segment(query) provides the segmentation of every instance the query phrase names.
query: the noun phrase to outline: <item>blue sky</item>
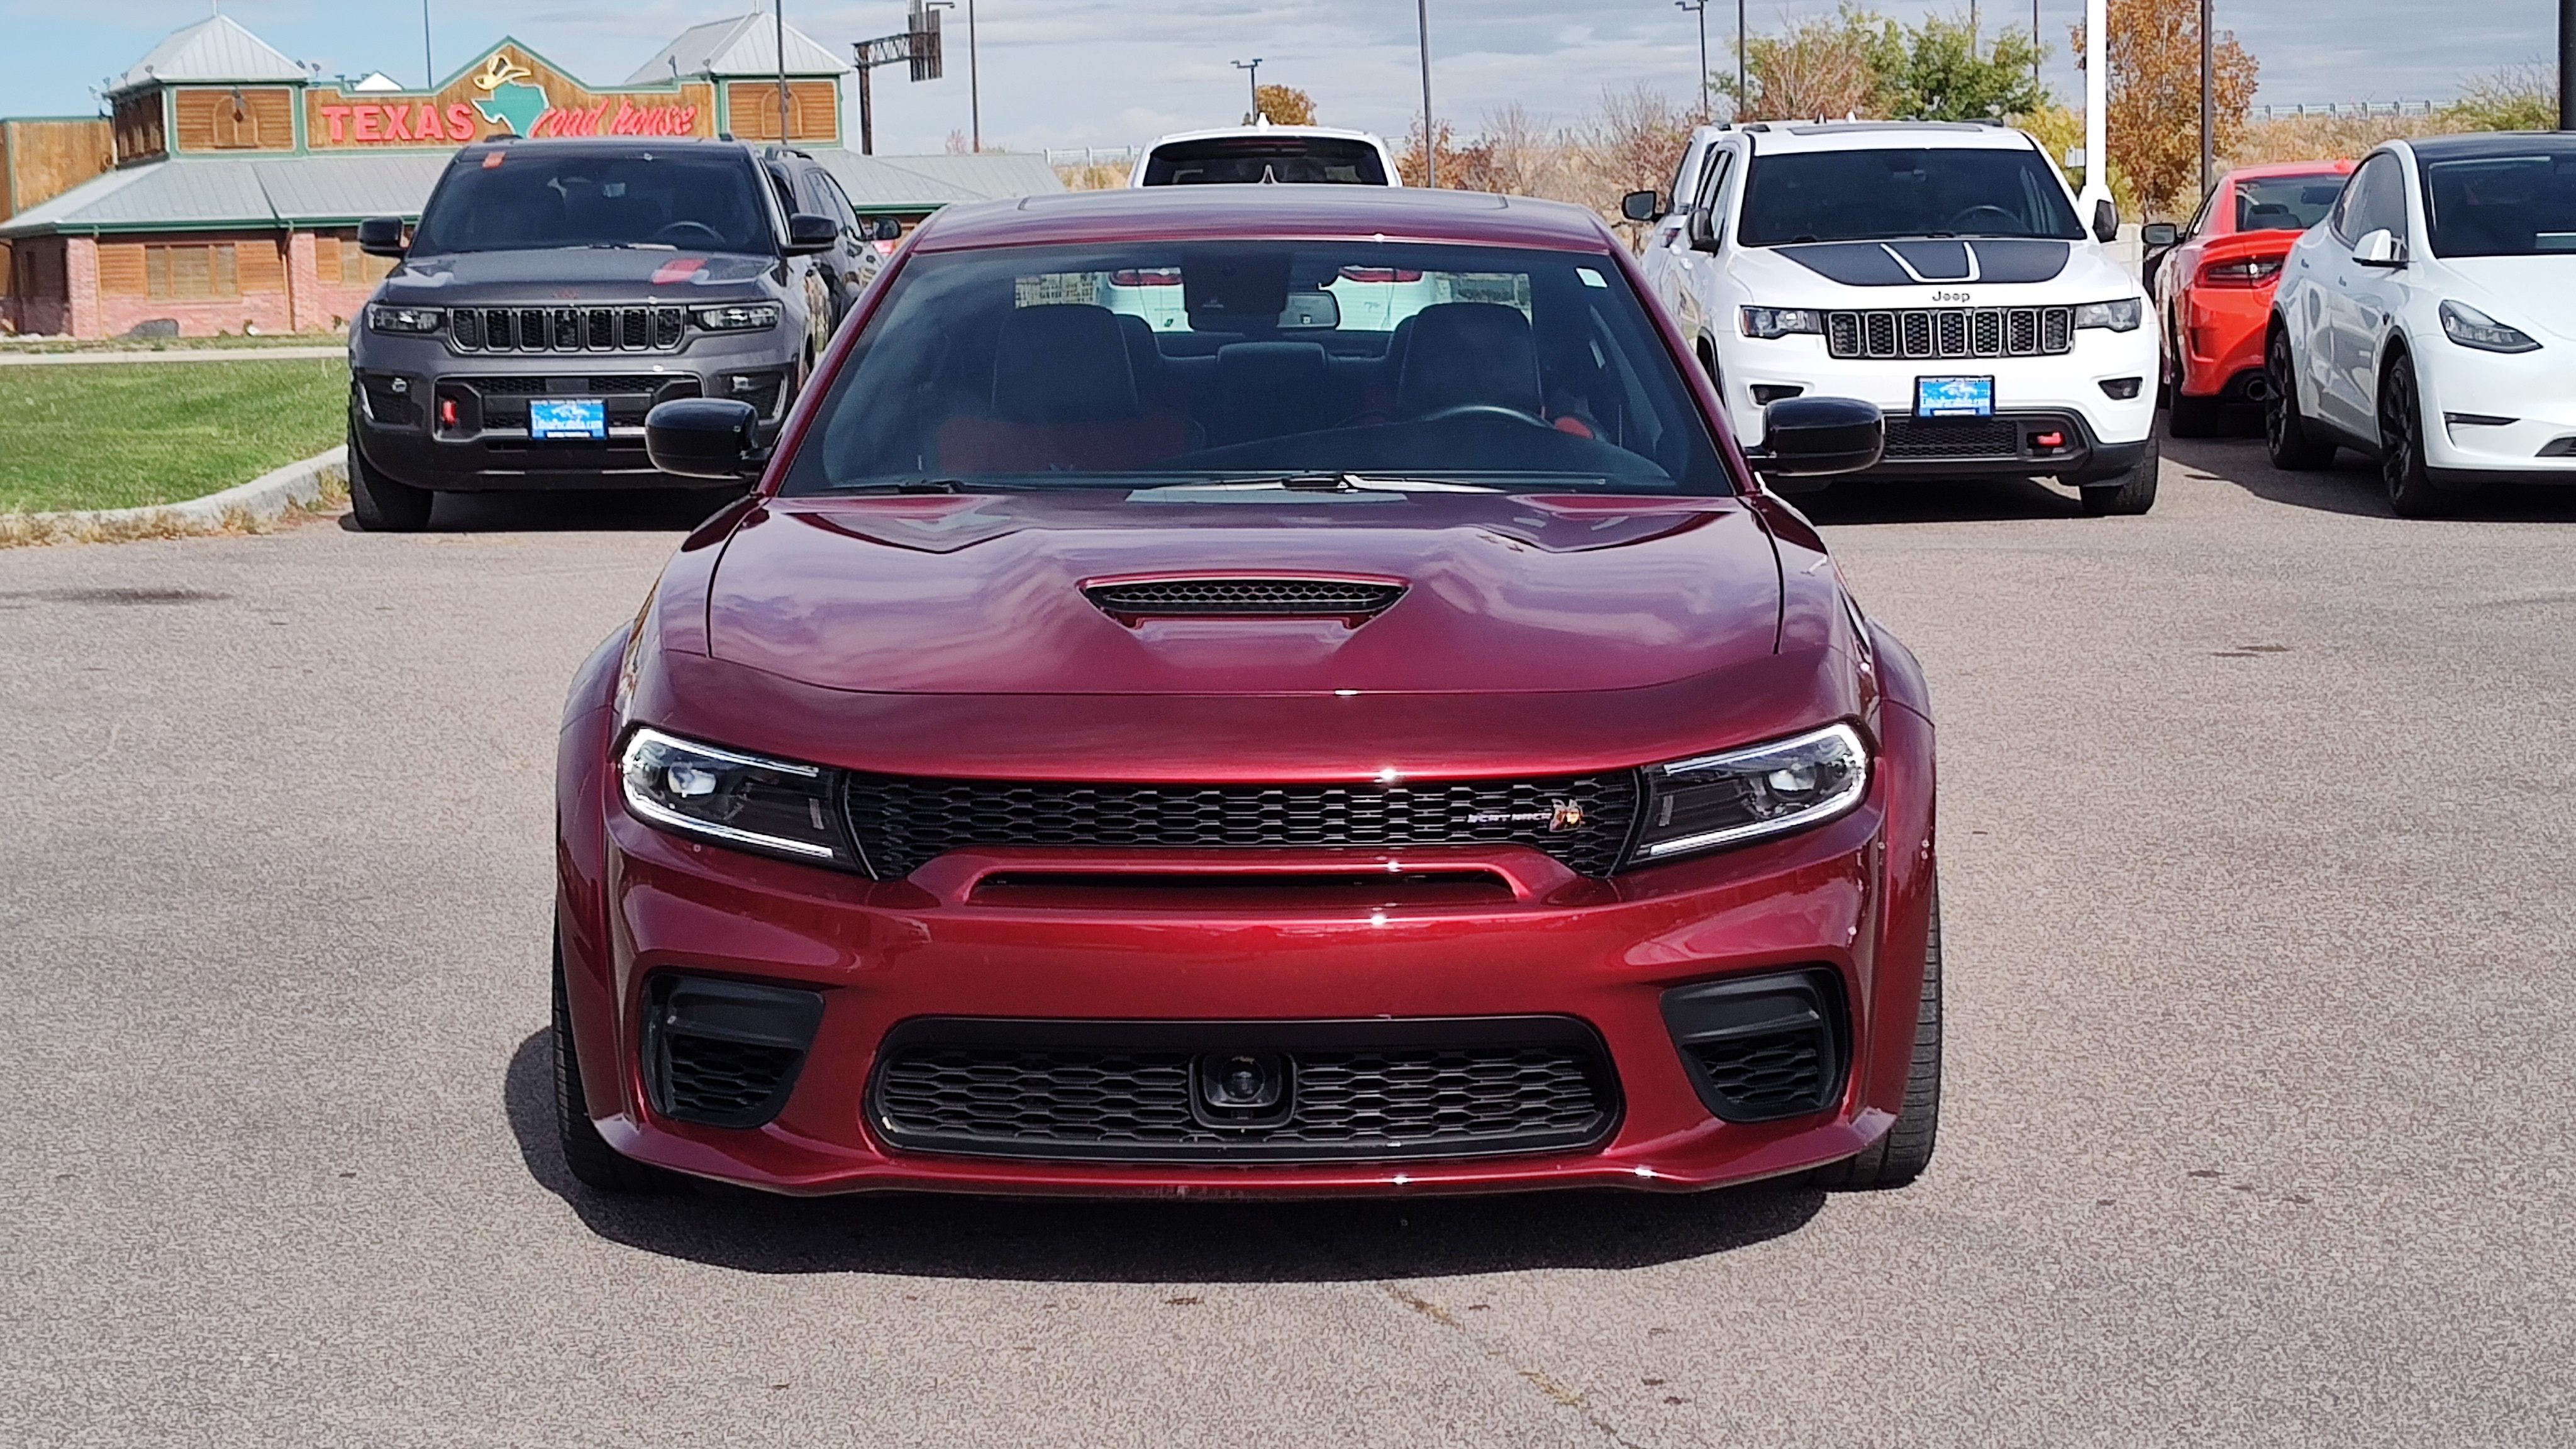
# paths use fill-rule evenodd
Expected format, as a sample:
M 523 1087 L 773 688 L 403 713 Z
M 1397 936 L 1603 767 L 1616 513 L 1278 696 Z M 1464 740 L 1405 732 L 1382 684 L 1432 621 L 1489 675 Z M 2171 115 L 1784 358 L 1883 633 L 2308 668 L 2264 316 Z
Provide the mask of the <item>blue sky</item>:
M 1234 121 L 1244 108 L 1242 76 L 1229 61 L 1262 57 L 1262 77 L 1309 89 L 1326 121 L 1399 133 L 1419 105 L 1413 5 L 1406 0 L 977 0 L 985 140 L 1017 149 L 1136 143 L 1168 129 Z M 2548 57 L 2555 45 L 2553 0 L 2218 0 L 2219 26 L 2233 29 L 2262 63 L 2261 102 L 2447 98 L 2470 75 Z M 1592 108 L 1603 86 L 1645 81 L 1681 96 L 1696 90 L 1696 38 L 1690 17 L 1667 0 L 1431 0 L 1435 104 L 1467 132 L 1486 109 L 1516 100 L 1538 113 L 1568 120 Z M 0 57 L 0 115 L 83 114 L 95 110 L 94 87 L 133 63 L 161 34 L 207 14 L 207 0 L 0 0 L 10 46 Z M 594 83 L 621 80 L 687 24 L 748 10 L 752 0 L 431 0 L 436 57 L 443 72 L 507 32 Z M 288 54 L 334 73 L 382 69 L 415 84 L 423 68 L 419 0 L 223 0 L 226 12 Z M 936 150 L 969 120 L 961 19 L 952 13 L 950 78 L 914 86 L 889 69 L 878 74 L 880 151 Z M 902 0 L 786 0 L 788 21 L 834 47 L 902 28 Z M 2048 76 L 2063 97 L 2080 91 L 2064 49 L 2082 0 L 2041 0 L 2043 37 L 2054 51 Z M 1833 0 L 1746 0 L 1754 30 L 1833 9 Z M 1730 66 L 1733 9 L 1716 0 L 1709 11 L 1711 64 Z M 1983 24 L 2029 26 L 2028 0 L 1984 4 Z M 1903 20 L 1924 12 L 1922 0 L 1891 0 L 1876 7 Z

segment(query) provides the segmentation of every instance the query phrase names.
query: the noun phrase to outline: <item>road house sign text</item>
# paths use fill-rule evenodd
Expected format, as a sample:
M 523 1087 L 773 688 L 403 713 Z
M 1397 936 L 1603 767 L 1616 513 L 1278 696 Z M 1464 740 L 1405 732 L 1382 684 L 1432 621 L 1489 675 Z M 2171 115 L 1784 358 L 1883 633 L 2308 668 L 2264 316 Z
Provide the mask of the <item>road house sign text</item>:
M 348 93 L 322 85 L 307 90 L 307 145 L 310 150 L 450 147 L 501 136 L 713 136 L 715 129 L 713 86 L 697 81 L 592 90 L 514 42 L 505 41 L 435 92 Z

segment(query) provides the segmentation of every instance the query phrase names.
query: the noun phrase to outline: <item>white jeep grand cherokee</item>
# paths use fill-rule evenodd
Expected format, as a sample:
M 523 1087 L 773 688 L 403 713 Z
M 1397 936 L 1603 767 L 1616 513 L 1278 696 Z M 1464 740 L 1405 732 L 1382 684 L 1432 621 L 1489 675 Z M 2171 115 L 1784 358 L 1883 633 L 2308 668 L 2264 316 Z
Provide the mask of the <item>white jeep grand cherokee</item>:
M 1887 417 L 1884 459 L 1866 477 L 2016 475 L 2052 477 L 2076 487 L 2093 515 L 2145 513 L 2155 499 L 2159 450 L 2153 425 L 2160 345 L 2140 283 L 2105 253 L 2118 221 L 2108 201 L 2098 204 L 2089 235 L 2063 176 L 2028 135 L 2000 125 L 1965 123 L 1759 123 L 1704 129 L 1694 137 L 1669 206 L 1651 192 L 1627 199 L 1633 220 L 1665 212 L 1649 236 L 1644 269 L 1716 380 L 1740 441 L 1758 446 L 1767 403 L 1804 395 L 1843 395 L 1876 403 Z

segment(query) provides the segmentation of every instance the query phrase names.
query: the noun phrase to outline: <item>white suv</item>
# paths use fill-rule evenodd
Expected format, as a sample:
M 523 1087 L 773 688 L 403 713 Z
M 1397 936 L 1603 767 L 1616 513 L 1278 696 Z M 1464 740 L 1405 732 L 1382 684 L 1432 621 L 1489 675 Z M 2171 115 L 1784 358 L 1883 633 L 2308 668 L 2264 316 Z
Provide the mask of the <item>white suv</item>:
M 1263 116 L 1252 124 L 1168 134 L 1143 151 L 1131 173 L 1130 187 L 1203 184 L 1313 183 L 1400 186 L 1395 156 L 1382 138 L 1367 132 L 1326 127 L 1273 125 Z
M 2296 241 L 2282 268 L 2266 345 L 2266 437 L 2272 460 L 2284 469 L 2322 468 L 2343 445 L 2377 457 L 2391 506 L 2404 517 L 2441 514 L 2488 481 L 2576 483 L 2576 397 L 2567 363 L 2576 352 L 2576 138 L 2559 132 L 2431 137 L 2383 145 L 2356 170 L 2326 218 Z
M 1644 270 L 1716 381 L 1739 441 L 1759 445 L 1767 403 L 1804 395 L 1842 395 L 1875 403 L 1887 417 L 1885 455 L 1867 477 L 2046 475 L 2077 487 L 2090 514 L 2140 514 L 2153 505 L 2160 455 L 2153 422 L 2160 347 L 2137 276 L 2120 268 L 2102 246 L 2116 234 L 2117 214 L 2100 202 L 2088 234 L 2063 176 L 2030 136 L 2004 126 L 1967 123 L 1762 123 L 1704 128 L 1692 138 L 1671 202 L 1640 192 L 1625 203 L 1633 220 L 1664 212 L 1649 235 Z

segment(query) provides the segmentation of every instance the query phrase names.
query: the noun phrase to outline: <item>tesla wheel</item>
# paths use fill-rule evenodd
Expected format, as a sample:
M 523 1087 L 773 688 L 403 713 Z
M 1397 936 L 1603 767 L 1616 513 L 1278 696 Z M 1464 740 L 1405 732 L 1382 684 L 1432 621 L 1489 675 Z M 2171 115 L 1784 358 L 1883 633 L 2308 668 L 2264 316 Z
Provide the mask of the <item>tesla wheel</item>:
M 652 1193 L 672 1190 L 679 1180 L 672 1174 L 622 1156 L 607 1144 L 589 1116 L 568 1011 L 560 939 L 555 946 L 552 979 L 552 1050 L 556 1123 L 561 1152 L 573 1177 L 590 1188 L 617 1193 Z
M 1816 1169 L 1809 1177 L 1812 1185 L 1839 1190 L 1864 1190 L 1902 1187 L 1914 1181 L 1927 1167 L 1935 1151 L 1941 1094 L 1943 1026 L 1942 993 L 1943 943 L 1938 886 L 1935 882 L 1913 1052 L 1905 1098 L 1897 1120 L 1879 1141 L 1857 1156 Z
M 2176 390 L 2172 395 L 2167 414 L 2168 434 L 2176 438 L 2200 438 L 2218 436 L 2225 430 L 2225 409 L 2218 397 L 2195 397 Z
M 2424 455 L 2420 392 L 2411 359 L 2401 352 L 2390 364 L 2379 390 L 2378 407 L 2382 477 L 2391 508 L 2402 518 L 2440 517 L 2455 510 L 2463 495 L 2438 488 L 2427 474 Z
M 2290 344 L 2285 331 L 2275 330 L 2265 348 L 2268 394 L 2264 403 L 2264 430 L 2268 456 L 2275 467 L 2287 471 L 2318 471 L 2332 465 L 2336 446 L 2319 437 L 2300 411 Z
M 428 524 L 435 499 L 435 493 L 391 480 L 367 463 L 359 449 L 353 430 L 346 449 L 346 469 L 353 515 L 360 529 L 371 532 L 418 532 Z
M 2157 435 L 2150 431 L 2144 456 L 2126 472 L 2108 480 L 2080 485 L 2080 495 L 2084 512 L 2094 517 L 2142 515 L 2150 511 L 2157 497 L 2161 458 L 2161 445 Z

